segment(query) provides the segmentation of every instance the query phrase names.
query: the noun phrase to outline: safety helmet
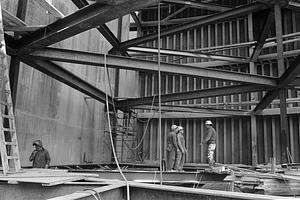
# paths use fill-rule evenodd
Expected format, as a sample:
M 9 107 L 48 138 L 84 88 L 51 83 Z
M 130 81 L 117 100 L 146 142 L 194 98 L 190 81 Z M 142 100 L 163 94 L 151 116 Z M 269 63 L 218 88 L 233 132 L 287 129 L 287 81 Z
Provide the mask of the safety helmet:
M 182 126 L 178 126 L 178 129 L 179 131 L 184 129 L 183 128 Z
M 208 120 L 206 122 L 205 120 L 205 125 L 212 125 L 213 124 L 212 121 Z
M 175 130 L 178 126 L 176 125 L 172 125 L 171 128 L 171 130 Z
M 42 147 L 42 141 L 40 140 L 35 140 L 32 145 L 34 146 L 35 145 Z

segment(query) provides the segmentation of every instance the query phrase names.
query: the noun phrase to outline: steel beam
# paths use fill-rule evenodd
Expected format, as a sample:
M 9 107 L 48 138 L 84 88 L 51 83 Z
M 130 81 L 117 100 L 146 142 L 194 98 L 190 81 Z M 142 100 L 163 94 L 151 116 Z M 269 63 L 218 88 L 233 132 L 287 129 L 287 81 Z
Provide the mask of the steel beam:
M 187 100 L 203 98 L 220 96 L 227 95 L 237 94 L 250 92 L 268 90 L 272 88 L 268 87 L 259 86 L 251 84 L 247 84 L 245 85 L 239 85 L 220 87 L 205 89 L 186 92 L 170 94 L 167 94 L 161 95 L 161 102 L 169 102 L 174 101 Z M 157 103 L 158 101 L 157 96 L 147 96 L 149 97 L 136 98 L 124 100 L 121 100 L 117 101 L 117 105 L 121 107 L 130 107 L 140 105 L 150 105 L 153 103 Z
M 161 72 L 173 74 L 181 74 L 208 78 L 215 79 L 248 83 L 259 84 L 257 85 L 277 86 L 276 78 L 274 78 L 235 72 L 225 70 L 221 70 L 205 68 L 199 68 L 185 65 L 175 64 L 161 63 Z M 90 53 L 70 50 L 57 49 L 53 48 L 47 48 L 45 49 L 36 51 L 30 54 L 31 57 L 36 58 L 49 60 L 66 62 L 71 63 L 83 64 L 97 66 L 104 66 L 105 63 L 103 54 Z M 127 69 L 138 71 L 144 71 L 153 72 L 157 73 L 157 62 L 144 60 L 141 60 L 123 57 L 107 55 L 106 63 L 108 67 L 114 68 Z
M 189 22 L 205 18 L 209 15 L 205 15 L 203 16 L 197 16 L 193 17 L 183 18 L 170 19 L 165 21 L 161 21 L 161 26 L 168 25 L 181 24 L 185 23 L 189 23 Z M 141 28 L 148 27 L 150 27 L 157 26 L 158 22 L 156 21 L 144 21 L 140 23 L 141 27 Z M 134 31 L 137 30 L 137 25 L 134 23 L 130 23 L 130 31 Z
M 120 44 L 120 42 L 117 37 L 113 34 L 107 26 L 106 24 L 103 24 L 98 27 L 97 28 L 97 29 L 106 39 L 116 50 L 120 51 L 121 54 L 129 57 L 129 54 L 125 51 L 124 51 L 119 48 Z M 85 0 L 72 0 L 73 3 L 80 9 L 85 7 L 89 5 L 89 3 Z
M 225 115 L 230 116 L 248 116 L 250 115 L 248 111 L 240 110 L 226 109 L 208 108 L 184 105 L 180 106 L 161 105 L 161 111 L 166 112 L 179 112 L 198 113 L 217 114 Z M 155 105 L 154 106 L 150 105 L 146 105 L 142 106 L 133 106 L 132 109 L 149 110 L 156 112 L 159 110 L 159 106 Z
M 208 3 L 198 2 L 193 1 L 179 0 L 163 0 L 163 2 L 170 3 L 180 4 L 187 5 L 190 7 L 203 9 L 208 10 L 221 12 L 226 11 L 231 9 L 231 7 L 220 6 L 220 5 Z
M 21 38 L 18 42 L 18 45 L 12 48 L 20 49 L 24 53 L 28 53 L 41 48 L 45 47 L 63 40 L 98 26 L 129 13 L 147 6 L 158 1 L 156 0 L 129 0 L 124 3 L 120 4 L 116 6 L 110 5 L 105 5 L 97 3 L 92 4 L 83 8 L 78 11 L 63 18 L 47 26 Z
M 183 31 L 202 25 L 210 24 L 211 23 L 218 22 L 226 20 L 230 18 L 242 16 L 247 14 L 265 9 L 267 6 L 263 4 L 255 2 L 250 4 L 243 6 L 238 7 L 227 11 L 209 16 L 205 18 L 194 21 L 168 29 L 161 31 L 160 36 L 162 37 L 177 33 Z M 121 48 L 126 49 L 133 46 L 137 46 L 139 44 L 145 43 L 149 41 L 156 40 L 158 36 L 158 33 L 153 33 L 155 34 L 152 34 L 141 37 L 126 41 L 121 43 Z
M 107 102 L 106 101 L 106 94 L 97 88 L 69 71 L 54 63 L 49 61 L 39 60 L 33 60 L 26 58 L 22 57 L 24 58 L 20 58 L 22 62 L 40 71 L 57 80 L 64 83 L 69 86 L 95 99 L 103 103 Z M 108 101 L 109 105 L 114 105 L 114 103 L 113 98 L 108 95 Z
M 251 61 L 253 62 L 257 60 L 263 48 L 265 42 L 267 38 L 268 34 L 270 31 L 271 25 L 273 24 L 274 20 L 274 13 L 273 9 L 271 9 L 268 15 L 266 20 L 265 21 L 263 28 L 260 34 L 259 35 L 259 39 L 258 37 L 257 42 L 251 57 Z
M 209 53 L 195 52 L 184 51 L 172 50 L 164 49 L 160 49 L 160 54 L 165 55 L 179 56 L 188 57 L 200 58 L 209 59 L 226 61 L 231 62 L 240 63 L 244 63 L 248 62 L 248 59 L 244 57 L 232 56 L 221 55 Z M 129 50 L 128 51 L 140 52 L 145 53 L 151 53 L 158 54 L 158 49 L 147 47 L 131 47 L 127 49 Z
M 299 75 L 300 73 L 300 53 L 290 66 L 279 79 L 278 84 L 279 87 L 286 87 L 296 79 L 297 75 Z M 279 95 L 279 91 L 277 90 L 271 90 L 273 91 L 269 91 L 254 109 L 253 111 L 256 112 L 262 110 L 268 106 L 273 100 L 275 98 Z

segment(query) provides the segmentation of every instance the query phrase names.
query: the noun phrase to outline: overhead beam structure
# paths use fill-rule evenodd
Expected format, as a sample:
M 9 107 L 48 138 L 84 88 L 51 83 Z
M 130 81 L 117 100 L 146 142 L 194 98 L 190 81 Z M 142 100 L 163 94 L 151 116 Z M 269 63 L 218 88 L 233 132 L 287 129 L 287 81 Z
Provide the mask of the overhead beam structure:
M 203 98 L 220 96 L 244 93 L 258 91 L 268 90 L 271 88 L 269 87 L 265 87 L 252 84 L 247 84 L 243 85 L 239 85 L 211 88 L 185 92 L 171 94 L 167 94 L 161 95 L 161 101 L 162 103 L 175 101 L 186 100 L 198 99 Z M 158 97 L 156 96 L 147 96 L 149 97 L 135 98 L 117 101 L 117 105 L 121 107 L 130 107 L 140 105 L 150 105 L 153 103 L 158 103 Z
M 157 0 L 127 0 L 126 2 L 115 5 L 104 5 L 99 3 L 95 3 L 85 7 L 76 12 L 56 21 L 51 24 L 32 33 L 25 36 L 18 40 L 17 45 L 12 48 L 18 49 L 25 53 L 33 52 L 34 50 L 42 48 L 53 44 L 98 26 L 129 13 L 147 6 L 157 2 Z
M 177 33 L 183 31 L 202 25 L 204 25 L 216 22 L 220 22 L 226 20 L 230 18 L 242 16 L 250 13 L 255 12 L 266 9 L 268 7 L 264 4 L 256 2 L 250 4 L 231 9 L 227 11 L 215 14 L 202 19 L 196 20 L 189 23 L 188 23 L 174 27 L 161 31 L 160 36 L 162 37 Z M 140 44 L 145 43 L 149 41 L 156 40 L 158 36 L 158 33 L 153 33 L 155 34 L 152 34 L 137 38 L 123 42 L 122 42 L 120 47 L 123 49 L 126 49 L 130 47 L 139 45 Z
M 97 29 L 106 39 L 113 47 L 114 48 L 122 54 L 122 55 L 130 57 L 129 56 L 129 55 L 126 51 L 119 49 L 120 43 L 119 39 L 115 36 L 107 26 L 106 24 L 101 24 Z M 89 5 L 89 3 L 85 0 L 72 0 L 73 3 L 80 9 L 85 7 Z
M 205 68 L 201 68 L 184 65 L 177 64 L 161 63 L 160 68 L 161 68 L 161 72 L 173 74 L 178 74 L 189 75 L 197 77 L 202 77 L 223 80 L 238 82 L 249 83 L 260 85 L 273 86 L 277 86 L 276 78 L 262 76 L 258 75 L 254 75 L 245 73 L 234 72 L 225 70 L 221 70 Z M 72 50 L 49 48 L 45 48 L 47 49 L 37 50 L 29 55 L 34 58 L 72 63 L 83 64 L 97 66 L 104 66 L 105 62 L 104 58 L 104 54 L 100 54 L 84 52 L 76 51 Z M 107 55 L 106 60 L 106 66 L 113 68 L 128 69 L 138 71 L 145 71 L 157 73 L 157 62 L 145 60 L 141 60 L 117 56 Z

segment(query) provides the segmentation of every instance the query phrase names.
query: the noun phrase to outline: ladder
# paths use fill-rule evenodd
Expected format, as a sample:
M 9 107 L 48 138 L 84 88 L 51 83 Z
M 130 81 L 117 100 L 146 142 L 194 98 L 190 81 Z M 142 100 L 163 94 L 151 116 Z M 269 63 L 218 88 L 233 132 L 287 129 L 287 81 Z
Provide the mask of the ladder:
M 12 102 L 10 85 L 9 80 L 9 68 L 7 62 L 6 47 L 4 37 L 3 21 L 2 17 L 1 2 L 0 4 L 0 109 L 0 148 L 2 168 L 3 172 L 5 175 L 9 173 L 19 172 L 21 168 L 19 152 L 17 139 L 17 135 L 15 127 L 15 119 L 13 111 L 13 106 Z

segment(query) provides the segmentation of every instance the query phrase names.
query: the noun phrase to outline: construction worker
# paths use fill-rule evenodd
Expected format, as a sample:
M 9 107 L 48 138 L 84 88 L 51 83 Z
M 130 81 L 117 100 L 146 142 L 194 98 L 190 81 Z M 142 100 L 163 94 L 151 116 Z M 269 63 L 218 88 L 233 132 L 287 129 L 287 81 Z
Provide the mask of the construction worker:
M 215 165 L 214 157 L 214 153 L 216 148 L 216 137 L 217 135 L 215 130 L 212 125 L 213 125 L 212 121 L 208 120 L 206 121 L 205 122 L 206 132 L 207 134 L 203 142 L 199 143 L 202 144 L 200 145 L 207 144 L 207 158 L 209 165 L 210 169 L 211 168 Z
M 50 164 L 51 159 L 50 158 L 49 152 L 44 148 L 43 149 L 42 141 L 40 140 L 35 140 L 32 145 L 36 148 L 35 149 L 31 154 L 29 161 L 33 162 L 33 168 L 48 168 Z
M 183 171 L 183 166 L 185 162 L 185 158 L 187 154 L 187 150 L 185 146 L 185 140 L 183 134 L 184 130 L 182 126 L 179 126 L 178 128 L 177 139 L 179 150 L 176 155 L 175 168 L 175 170 L 179 171 Z
M 171 127 L 171 131 L 168 133 L 167 138 L 167 149 L 166 147 L 167 153 L 167 158 L 166 169 L 167 171 L 171 171 L 174 170 L 175 164 L 176 152 L 179 151 L 177 141 L 177 134 L 178 130 L 177 129 L 177 125 L 172 125 Z

